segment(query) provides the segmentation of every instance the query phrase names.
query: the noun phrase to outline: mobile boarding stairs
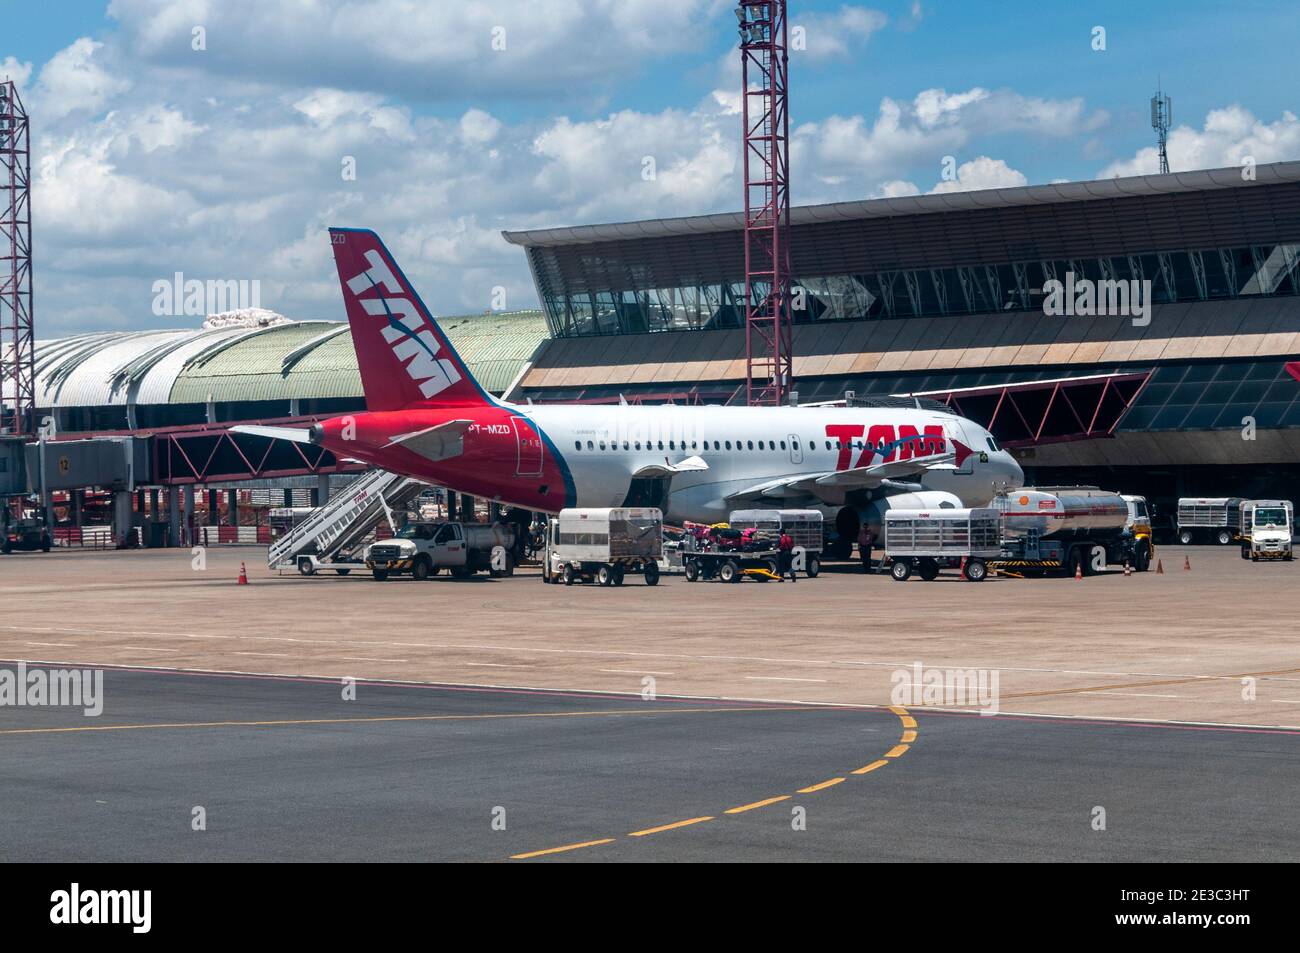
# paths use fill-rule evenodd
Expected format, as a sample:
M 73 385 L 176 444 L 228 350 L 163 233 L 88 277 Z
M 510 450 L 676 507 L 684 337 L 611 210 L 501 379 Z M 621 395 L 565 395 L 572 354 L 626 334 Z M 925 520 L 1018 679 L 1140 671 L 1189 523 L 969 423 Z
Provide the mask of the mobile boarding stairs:
M 359 555 L 372 531 L 386 519 L 394 534 L 398 528 L 393 517 L 393 510 L 401 511 L 428 486 L 424 482 L 379 469 L 372 469 L 273 542 L 268 549 L 268 566 L 273 569 L 295 568 L 304 575 L 312 575 L 318 571 L 334 571 L 345 576 L 351 569 L 364 567 Z

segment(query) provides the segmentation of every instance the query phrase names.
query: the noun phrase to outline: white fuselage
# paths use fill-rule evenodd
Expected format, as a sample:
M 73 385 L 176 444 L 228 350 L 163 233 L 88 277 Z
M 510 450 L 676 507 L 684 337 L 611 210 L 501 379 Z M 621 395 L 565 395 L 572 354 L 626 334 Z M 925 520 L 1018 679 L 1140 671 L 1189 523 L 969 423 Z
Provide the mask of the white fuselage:
M 943 449 L 951 453 L 957 440 L 972 452 L 957 466 L 900 478 L 927 491 L 950 493 L 967 506 L 986 505 L 999 489 L 1021 485 L 1023 472 L 1009 453 L 999 448 L 987 430 L 962 417 L 928 409 L 787 407 L 782 408 L 572 405 L 531 405 L 518 407 L 518 413 L 534 422 L 573 477 L 577 506 L 604 507 L 624 505 L 634 474 L 643 467 L 678 464 L 697 456 L 708 468 L 674 473 L 662 505 L 666 519 L 711 522 L 726 519 L 730 510 L 743 506 L 727 500 L 732 495 L 769 482 L 846 470 Z M 846 489 L 820 486 L 814 495 L 804 497 L 805 504 L 832 511 L 846 504 Z M 910 434 L 941 435 L 942 444 L 894 443 Z M 908 488 L 890 484 L 869 491 L 873 499 L 908 492 Z M 751 507 L 791 505 L 792 500 L 773 497 L 742 504 Z M 867 441 L 887 451 L 883 457 L 867 449 Z

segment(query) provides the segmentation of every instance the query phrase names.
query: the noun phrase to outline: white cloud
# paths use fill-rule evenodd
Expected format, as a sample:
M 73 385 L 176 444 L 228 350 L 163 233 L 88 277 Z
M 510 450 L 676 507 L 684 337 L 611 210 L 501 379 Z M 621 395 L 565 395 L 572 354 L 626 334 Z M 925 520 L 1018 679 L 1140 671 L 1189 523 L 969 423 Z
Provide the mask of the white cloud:
M 1008 166 L 1004 160 L 991 158 L 986 156 L 980 156 L 972 160 L 961 164 L 956 168 L 957 179 L 941 181 L 930 190 L 932 194 L 985 189 L 995 189 L 1016 187 L 1028 185 L 1028 181 L 1024 174 Z
M 1024 96 L 1009 90 L 976 88 L 952 93 L 936 88 L 920 91 L 910 103 L 884 98 L 873 122 L 864 116 L 831 116 L 824 120 L 799 126 L 792 135 L 792 166 L 798 179 L 800 201 L 834 200 L 849 191 L 855 197 L 878 191 L 902 169 L 929 165 L 939 174 L 943 162 L 979 138 L 1013 132 L 1061 139 L 1080 134 L 1105 121 L 1104 113 L 1088 113 L 1081 99 L 1051 100 Z
M 128 80 L 101 65 L 99 53 L 105 45 L 84 36 L 56 54 L 41 70 L 37 89 L 40 110 L 45 120 L 56 120 L 75 112 L 95 113 L 116 96 L 128 90 L 131 84 Z
M 33 71 L 33 66 L 31 62 L 22 62 L 11 56 L 6 56 L 0 63 L 0 80 L 11 79 L 21 88 L 25 87 Z
M 1292 111 L 1284 111 L 1279 119 L 1269 122 L 1256 118 L 1252 112 L 1239 105 L 1209 111 L 1200 130 L 1180 125 L 1169 132 L 1168 153 L 1171 171 L 1237 166 L 1250 156 L 1257 164 L 1294 159 L 1300 155 L 1300 121 Z M 1098 173 L 1103 178 L 1159 173 L 1158 151 L 1154 146 L 1139 149 L 1132 158 L 1112 162 Z
M 466 111 L 459 120 L 460 136 L 468 143 L 479 145 L 485 145 L 495 139 L 502 129 L 502 123 L 487 112 L 476 108 Z
M 719 12 L 714 0 L 483 0 L 474 3 L 397 0 L 298 0 L 292 3 L 257 0 L 111 0 L 108 14 L 119 22 L 126 45 L 138 59 L 203 74 L 227 76 L 261 84 L 362 89 L 419 100 L 450 100 L 469 94 L 567 95 L 590 84 L 621 76 L 638 63 L 702 47 L 708 21 Z M 192 30 L 198 24 L 206 29 L 206 50 L 191 49 Z
M 888 17 L 880 11 L 859 6 L 844 5 L 832 13 L 811 13 L 790 21 L 791 28 L 803 28 L 806 42 L 806 56 L 813 61 L 843 58 L 864 45 L 873 34 L 883 29 L 888 24 Z M 796 50 L 790 55 L 799 56 L 801 51 Z

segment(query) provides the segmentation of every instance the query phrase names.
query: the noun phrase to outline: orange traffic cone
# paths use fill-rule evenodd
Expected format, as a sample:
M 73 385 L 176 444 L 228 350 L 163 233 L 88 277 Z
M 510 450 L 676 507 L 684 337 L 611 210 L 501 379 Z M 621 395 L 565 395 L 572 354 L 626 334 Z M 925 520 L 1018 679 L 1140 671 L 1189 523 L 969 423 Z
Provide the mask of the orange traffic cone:
M 1191 569 L 1189 556 L 1185 556 L 1185 563 L 1183 567 L 1185 571 L 1190 571 Z
M 241 561 L 240 571 L 238 579 L 238 585 L 248 585 L 249 581 L 247 576 L 245 564 Z
M 1156 570 L 1156 574 L 1164 574 L 1163 566 L 1162 564 L 1162 560 L 1158 558 L 1157 566 Z
M 1076 570 L 1074 578 L 1077 580 L 1081 580 L 1083 578 L 1082 569 L 1082 562 L 1076 562 Z
M 1124 576 L 1127 577 L 1131 576 L 1132 572 L 1130 563 L 1126 560 L 1124 567 Z

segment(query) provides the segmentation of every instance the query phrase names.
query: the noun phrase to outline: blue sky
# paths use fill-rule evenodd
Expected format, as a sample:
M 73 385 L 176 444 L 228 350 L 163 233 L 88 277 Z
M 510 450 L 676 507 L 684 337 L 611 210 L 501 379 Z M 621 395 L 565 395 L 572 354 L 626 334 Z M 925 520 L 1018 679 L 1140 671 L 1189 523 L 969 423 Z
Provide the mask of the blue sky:
M 159 275 L 260 279 L 264 304 L 297 318 L 341 316 L 321 227 L 331 223 L 374 226 L 394 247 L 435 308 L 447 314 L 479 310 L 503 287 L 511 307 L 536 304 L 522 252 L 500 240 L 499 229 L 717 211 L 738 206 L 735 20 L 724 0 L 444 0 L 402 20 L 399 0 L 172 0 L 66 0 L 46 5 L 0 0 L 6 9 L 0 60 L 18 75 L 34 118 L 38 275 L 44 330 L 183 325 L 179 316 L 150 314 L 148 288 Z M 1175 131 L 1169 148 L 1174 169 L 1300 158 L 1295 63 L 1300 21 L 1292 4 L 863 2 L 800 0 L 791 4 L 790 24 L 806 27 L 809 49 L 794 54 L 791 70 L 795 203 L 1143 173 L 1154 169 L 1147 101 L 1159 77 L 1174 100 Z M 958 182 L 939 180 L 946 155 L 961 167 Z M 492 52 L 487 33 L 499 24 L 508 48 Z M 351 156 L 357 179 L 341 180 L 338 165 Z M 192 29 L 202 25 L 206 49 L 191 50 Z M 658 164 L 654 182 L 640 176 L 647 155 Z M 1106 50 L 1090 48 L 1097 26 L 1106 29 Z

